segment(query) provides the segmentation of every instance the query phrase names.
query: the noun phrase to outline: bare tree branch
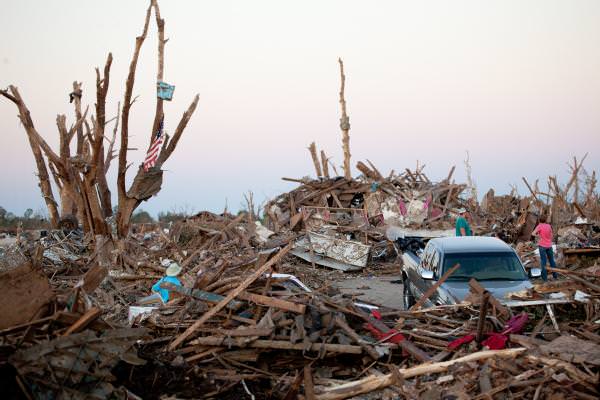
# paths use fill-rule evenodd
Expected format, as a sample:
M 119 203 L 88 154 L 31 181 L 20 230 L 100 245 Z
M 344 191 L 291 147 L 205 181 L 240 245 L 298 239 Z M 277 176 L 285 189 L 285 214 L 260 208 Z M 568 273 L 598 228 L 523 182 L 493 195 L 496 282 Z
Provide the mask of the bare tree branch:
M 126 82 L 126 86 L 123 104 L 121 131 L 121 140 L 119 154 L 119 164 L 117 184 L 119 203 L 119 209 L 126 200 L 125 180 L 127 163 L 128 134 L 129 120 L 129 113 L 132 102 L 131 102 L 137 64 L 141 47 L 147 35 L 152 6 L 152 3 L 147 10 L 142 34 L 136 38 L 135 50 L 130 64 L 128 76 Z

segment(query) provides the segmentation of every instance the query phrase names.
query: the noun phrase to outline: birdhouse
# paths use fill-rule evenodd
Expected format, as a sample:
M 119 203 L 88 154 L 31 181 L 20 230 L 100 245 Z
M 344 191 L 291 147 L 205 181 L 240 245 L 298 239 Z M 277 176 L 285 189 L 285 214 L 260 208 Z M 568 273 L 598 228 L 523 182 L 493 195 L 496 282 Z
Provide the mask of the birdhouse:
M 169 83 L 159 81 L 158 83 L 157 81 L 157 97 L 163 100 L 167 100 L 168 101 L 172 100 L 175 87 L 175 86 L 167 84 Z

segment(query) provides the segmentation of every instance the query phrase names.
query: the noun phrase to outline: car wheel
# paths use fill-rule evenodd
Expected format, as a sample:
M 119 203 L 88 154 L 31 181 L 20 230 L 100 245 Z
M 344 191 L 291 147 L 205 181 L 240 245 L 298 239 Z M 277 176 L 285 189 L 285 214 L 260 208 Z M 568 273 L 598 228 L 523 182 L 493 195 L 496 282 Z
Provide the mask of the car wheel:
M 403 284 L 403 299 L 404 305 L 407 310 L 415 304 L 414 297 L 411 292 L 409 287 L 409 283 L 407 279 L 404 279 Z

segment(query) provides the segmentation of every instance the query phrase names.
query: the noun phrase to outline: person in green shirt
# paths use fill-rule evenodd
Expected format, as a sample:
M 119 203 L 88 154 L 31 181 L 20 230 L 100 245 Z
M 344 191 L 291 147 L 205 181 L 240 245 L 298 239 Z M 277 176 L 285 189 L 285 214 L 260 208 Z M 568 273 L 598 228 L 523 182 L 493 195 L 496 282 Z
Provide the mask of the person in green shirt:
M 456 232 L 456 236 L 472 236 L 472 232 L 469 224 L 467 220 L 468 216 L 467 210 L 461 207 L 458 211 L 459 215 L 456 220 L 456 226 L 455 224 Z

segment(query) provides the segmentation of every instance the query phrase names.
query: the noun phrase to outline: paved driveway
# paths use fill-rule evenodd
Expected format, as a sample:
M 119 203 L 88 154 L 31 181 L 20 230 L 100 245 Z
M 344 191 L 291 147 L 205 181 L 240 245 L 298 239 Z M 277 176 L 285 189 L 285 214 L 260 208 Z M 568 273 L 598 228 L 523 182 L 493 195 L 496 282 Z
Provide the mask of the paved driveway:
M 343 293 L 348 294 L 354 294 L 361 293 L 356 299 L 372 304 L 379 305 L 395 309 L 404 309 L 402 295 L 403 287 L 401 283 L 391 283 L 400 279 L 400 276 L 374 276 L 372 277 L 359 277 L 337 281 L 332 284 L 336 287 Z

